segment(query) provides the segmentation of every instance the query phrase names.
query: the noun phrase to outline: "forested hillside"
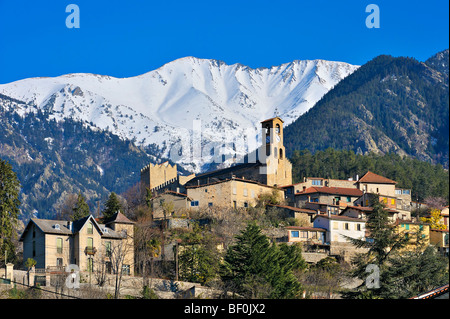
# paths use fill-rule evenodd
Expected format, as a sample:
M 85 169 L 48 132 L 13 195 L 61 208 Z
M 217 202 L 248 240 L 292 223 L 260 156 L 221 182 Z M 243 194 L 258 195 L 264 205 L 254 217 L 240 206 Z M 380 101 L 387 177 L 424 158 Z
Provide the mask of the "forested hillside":
M 97 208 L 97 203 L 104 203 L 111 191 L 121 193 L 139 181 L 139 170 L 151 160 L 147 153 L 137 147 L 130 141 L 125 141 L 110 133 L 100 130 L 95 131 L 85 127 L 82 123 L 68 119 L 62 122 L 49 119 L 47 114 L 41 112 L 33 113 L 20 117 L 16 112 L 0 111 L 0 158 L 10 162 L 21 183 L 20 206 L 23 214 L 21 218 L 26 219 L 37 213 L 39 218 L 54 218 L 57 212 L 55 207 L 70 193 L 82 193 L 87 199 L 93 213 Z
M 293 182 L 301 182 L 304 177 L 317 177 L 339 179 L 344 179 L 360 177 L 369 170 L 377 174 L 387 177 L 396 181 L 399 188 L 405 188 L 412 189 L 412 199 L 415 201 L 422 201 L 428 197 L 441 197 L 449 201 L 449 172 L 440 165 L 435 165 L 412 158 L 408 157 L 403 157 L 392 153 L 384 155 L 379 155 L 372 153 L 365 155 L 358 155 L 354 152 L 350 150 L 335 150 L 330 148 L 324 151 L 318 151 L 313 154 L 309 150 L 295 151 L 290 159 L 293 165 Z
M 337 149 L 345 149 L 364 154 L 369 152 L 384 153 L 395 153 L 401 155 L 409 155 L 421 160 L 433 163 L 439 163 L 448 169 L 449 139 L 449 101 L 448 70 L 448 49 L 423 63 L 412 58 L 379 56 L 370 61 L 339 83 L 331 90 L 310 110 L 285 129 L 285 144 L 290 156 L 294 150 L 309 149 L 312 153 L 331 147 Z

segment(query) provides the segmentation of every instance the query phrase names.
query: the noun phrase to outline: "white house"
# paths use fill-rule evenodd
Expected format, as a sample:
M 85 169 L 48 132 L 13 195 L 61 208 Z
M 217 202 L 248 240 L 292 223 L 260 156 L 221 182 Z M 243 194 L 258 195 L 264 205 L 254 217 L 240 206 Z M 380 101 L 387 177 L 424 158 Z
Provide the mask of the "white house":
M 355 246 L 350 243 L 346 236 L 357 239 L 365 239 L 365 221 L 359 218 L 348 217 L 348 216 L 317 214 L 312 221 L 315 228 L 321 228 L 326 230 L 325 241 L 326 243 L 330 244 L 330 254 L 344 255 L 350 252 L 355 253 Z

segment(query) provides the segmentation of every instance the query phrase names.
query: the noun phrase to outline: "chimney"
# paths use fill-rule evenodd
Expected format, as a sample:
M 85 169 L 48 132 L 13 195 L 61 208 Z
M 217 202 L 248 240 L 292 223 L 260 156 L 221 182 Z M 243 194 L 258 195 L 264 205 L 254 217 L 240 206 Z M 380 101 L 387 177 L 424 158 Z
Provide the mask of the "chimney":
M 72 230 L 72 221 L 68 221 L 67 223 L 67 227 L 71 232 Z

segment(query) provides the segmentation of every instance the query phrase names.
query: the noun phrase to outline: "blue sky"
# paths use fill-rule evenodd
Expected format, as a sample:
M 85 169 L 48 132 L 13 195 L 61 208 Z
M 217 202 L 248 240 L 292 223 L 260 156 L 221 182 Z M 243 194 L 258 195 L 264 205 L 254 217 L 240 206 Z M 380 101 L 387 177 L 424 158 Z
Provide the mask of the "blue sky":
M 315 0 L 308 1 L 278 0 L 178 1 L 129 0 L 125 1 L 75 0 L 40 1 L 0 0 L 0 84 L 29 77 L 46 76 L 56 76 L 69 73 L 84 72 L 123 77 L 134 76 L 153 70 L 170 61 L 187 56 L 218 59 L 230 64 L 239 63 L 255 68 L 276 65 L 298 59 L 322 59 L 347 62 L 360 65 L 381 54 L 413 57 L 422 61 L 437 52 L 449 47 L 449 4 L 447 0 L 408 1 L 382 0 Z M 380 29 L 370 29 L 365 26 L 366 16 L 365 7 L 372 3 L 377 4 L 380 9 Z M 66 6 L 72 3 L 77 4 L 80 10 L 80 29 L 70 29 L 66 27 Z

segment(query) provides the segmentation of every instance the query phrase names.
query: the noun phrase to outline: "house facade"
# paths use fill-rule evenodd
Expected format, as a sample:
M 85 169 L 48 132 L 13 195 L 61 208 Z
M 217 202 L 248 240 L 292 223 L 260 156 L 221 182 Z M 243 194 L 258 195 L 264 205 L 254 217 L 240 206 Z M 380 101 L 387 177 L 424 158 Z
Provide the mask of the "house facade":
M 114 271 L 115 254 L 123 254 L 123 261 L 121 268 L 124 273 L 130 275 L 134 274 L 134 245 L 133 241 L 134 233 L 134 224 L 119 212 L 108 219 L 103 220 L 101 224 L 91 215 L 75 221 L 50 220 L 34 218 L 30 220 L 20 238 L 23 245 L 23 258 L 25 263 L 28 258 L 36 260 L 36 268 L 47 269 L 63 269 L 71 264 L 77 265 L 81 271 L 95 271 L 99 265 L 104 265 L 109 273 Z
M 365 250 L 363 249 L 357 249 L 346 237 L 365 240 L 366 231 L 365 226 L 365 221 L 361 219 L 352 217 L 332 215 L 325 215 L 319 214 L 314 217 L 313 223 L 315 228 L 326 229 L 325 242 L 330 245 L 330 254 L 342 256 L 344 260 L 348 260 L 357 252 Z
M 250 180 L 235 178 L 219 181 L 214 183 L 197 186 L 187 186 L 186 188 L 188 197 L 191 198 L 190 207 L 191 210 L 195 210 L 214 207 L 231 208 L 237 209 L 240 208 L 248 208 L 255 205 L 260 195 L 265 194 L 272 194 L 274 191 L 281 200 L 284 196 L 283 190 L 278 188 Z

